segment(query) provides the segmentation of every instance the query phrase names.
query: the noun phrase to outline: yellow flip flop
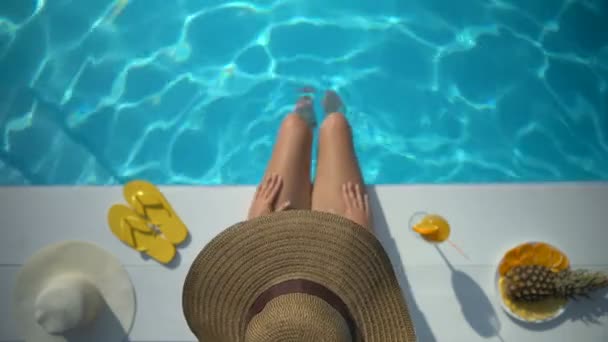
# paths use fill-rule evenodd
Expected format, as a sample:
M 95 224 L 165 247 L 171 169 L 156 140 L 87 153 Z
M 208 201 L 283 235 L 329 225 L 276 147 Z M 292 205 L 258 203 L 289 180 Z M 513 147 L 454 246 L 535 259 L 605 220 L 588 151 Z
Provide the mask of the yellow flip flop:
M 188 229 L 156 186 L 146 181 L 136 180 L 126 184 L 123 189 L 123 194 L 126 200 L 134 209 L 136 213 L 145 218 L 151 223 L 157 226 L 167 240 L 176 245 L 184 241 L 188 235 Z
M 176 253 L 175 247 L 172 243 L 165 239 L 153 229 L 140 217 L 133 210 L 126 206 L 117 204 L 112 206 L 108 213 L 108 221 L 111 231 L 122 241 L 129 246 L 136 250 L 147 254 L 154 259 L 165 264 L 170 262 L 174 257 Z

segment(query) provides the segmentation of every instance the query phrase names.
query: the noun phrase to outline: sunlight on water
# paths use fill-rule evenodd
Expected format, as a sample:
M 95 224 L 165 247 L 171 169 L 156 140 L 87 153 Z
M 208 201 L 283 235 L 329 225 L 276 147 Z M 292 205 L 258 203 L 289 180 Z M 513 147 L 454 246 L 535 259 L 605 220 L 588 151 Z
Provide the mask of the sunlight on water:
M 316 88 L 315 100 L 320 102 L 323 89 L 333 88 L 343 96 L 355 138 L 355 145 L 367 183 L 452 183 L 608 180 L 608 34 L 608 2 L 569 0 L 544 2 L 515 0 L 430 0 L 373 2 L 367 1 L 241 1 L 149 0 L 27 1 L 8 0 L 0 2 L 0 126 L 3 135 L 0 153 L 0 184 L 114 184 L 138 177 L 165 184 L 253 184 L 261 177 L 282 118 L 292 109 L 302 87 Z M 323 119 L 319 104 L 317 118 Z

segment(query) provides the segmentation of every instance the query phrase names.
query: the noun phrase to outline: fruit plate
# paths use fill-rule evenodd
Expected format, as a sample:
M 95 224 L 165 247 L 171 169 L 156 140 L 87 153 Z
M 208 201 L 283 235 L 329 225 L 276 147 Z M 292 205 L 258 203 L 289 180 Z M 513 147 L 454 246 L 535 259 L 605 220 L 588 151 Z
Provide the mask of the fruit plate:
M 498 264 L 495 276 L 495 283 L 497 296 L 502 308 L 508 315 L 517 320 L 522 322 L 536 324 L 551 321 L 562 315 L 565 311 L 568 302 L 565 300 L 551 299 L 536 303 L 527 303 L 515 305 L 503 296 L 503 292 L 501 286 L 501 276 L 500 267 L 508 254 L 512 254 L 512 250 L 521 250 L 523 246 L 529 250 L 541 244 L 549 247 L 563 256 L 567 259 L 567 256 L 557 248 L 546 243 L 536 242 L 525 242 L 507 251 Z

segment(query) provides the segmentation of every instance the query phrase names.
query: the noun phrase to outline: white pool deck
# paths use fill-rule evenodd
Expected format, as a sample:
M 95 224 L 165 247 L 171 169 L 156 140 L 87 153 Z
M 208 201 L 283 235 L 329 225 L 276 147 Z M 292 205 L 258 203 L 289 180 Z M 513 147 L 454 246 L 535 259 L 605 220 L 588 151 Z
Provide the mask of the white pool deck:
M 574 266 L 608 270 L 608 183 L 555 184 L 374 186 L 369 188 L 375 215 L 374 219 L 379 238 L 389 253 L 413 316 L 420 341 L 608 341 L 608 296 L 605 292 L 597 294 L 594 301 L 581 301 L 570 306 L 561 319 L 542 325 L 522 325 L 509 318 L 502 310 L 497 299 L 494 284 L 496 264 L 507 249 L 521 242 L 542 240 L 555 245 L 568 254 Z M 126 267 L 136 288 L 137 304 L 136 318 L 129 336 L 129 341 L 195 341 L 184 320 L 181 308 L 181 291 L 183 280 L 193 259 L 203 246 L 224 228 L 242 219 L 246 213 L 254 187 L 178 187 L 160 187 L 190 229 L 191 239 L 188 245 L 179 249 L 179 258 L 168 268 L 150 260 L 146 260 L 112 236 L 106 222 L 106 212 L 112 204 L 122 202 L 121 187 L 0 187 L 0 341 L 19 341 L 12 313 L 12 293 L 17 271 L 26 259 L 40 248 L 62 240 L 82 240 L 94 242 L 116 255 Z M 439 213 L 448 219 L 454 229 L 451 238 L 463 248 L 470 259 L 465 258 L 447 244 L 440 246 L 445 261 L 436 248 L 414 237 L 407 229 L 408 221 L 413 213 L 421 210 Z

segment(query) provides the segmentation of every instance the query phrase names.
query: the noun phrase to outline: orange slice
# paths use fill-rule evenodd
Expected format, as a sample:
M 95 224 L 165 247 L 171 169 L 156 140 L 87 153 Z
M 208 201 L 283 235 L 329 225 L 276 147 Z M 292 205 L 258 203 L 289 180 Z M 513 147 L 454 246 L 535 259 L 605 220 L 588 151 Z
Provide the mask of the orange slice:
M 547 267 L 556 272 L 569 268 L 569 260 L 567 256 L 559 250 L 551 245 L 543 242 L 538 242 L 536 243 L 525 243 L 517 246 L 507 251 L 502 260 L 498 266 L 498 270 L 501 275 L 505 275 L 512 267 L 531 265 L 539 265 Z
M 551 257 L 544 266 L 551 268 L 552 270 L 556 272 L 560 271 L 569 267 L 569 260 L 567 256 L 559 250 L 553 246 L 547 245 L 547 246 L 551 251 Z
M 526 244 L 525 244 L 520 247 L 519 260 L 518 265 L 530 265 L 534 263 L 534 249 L 533 244 L 528 243 Z
M 422 223 L 421 224 L 415 225 L 413 228 L 414 231 L 422 235 L 431 235 L 438 231 L 439 228 L 435 225 L 431 225 Z
M 517 260 L 515 259 L 510 259 L 504 258 L 506 259 L 503 259 L 499 266 L 499 271 L 500 275 L 504 276 L 509 270 L 515 266 L 517 266 L 516 264 Z
M 556 253 L 557 254 L 555 249 L 549 245 L 545 243 L 538 243 L 533 246 L 534 253 L 533 256 L 533 260 L 534 264 L 543 266 L 548 267 L 552 267 L 555 257 Z
M 499 271 L 501 275 L 505 275 L 512 267 L 519 265 L 520 261 L 520 255 L 523 245 L 520 245 L 509 250 L 504 256 L 499 266 Z
M 561 265 L 560 263 L 559 269 L 562 270 L 566 269 L 570 267 L 569 260 L 569 259 L 565 254 L 563 259 Z
M 551 267 L 554 272 L 558 272 L 567 269 L 569 266 L 569 260 L 566 255 L 560 254 L 560 258 L 555 260 L 554 264 Z
M 560 270 L 562 262 L 564 261 L 564 259 L 563 255 L 559 255 L 559 257 L 553 260 L 553 264 L 550 266 L 551 268 L 554 272 L 558 272 Z
M 505 259 L 514 260 L 519 260 L 521 252 L 521 247 L 523 246 L 520 246 L 513 248 L 506 253 L 504 257 Z

